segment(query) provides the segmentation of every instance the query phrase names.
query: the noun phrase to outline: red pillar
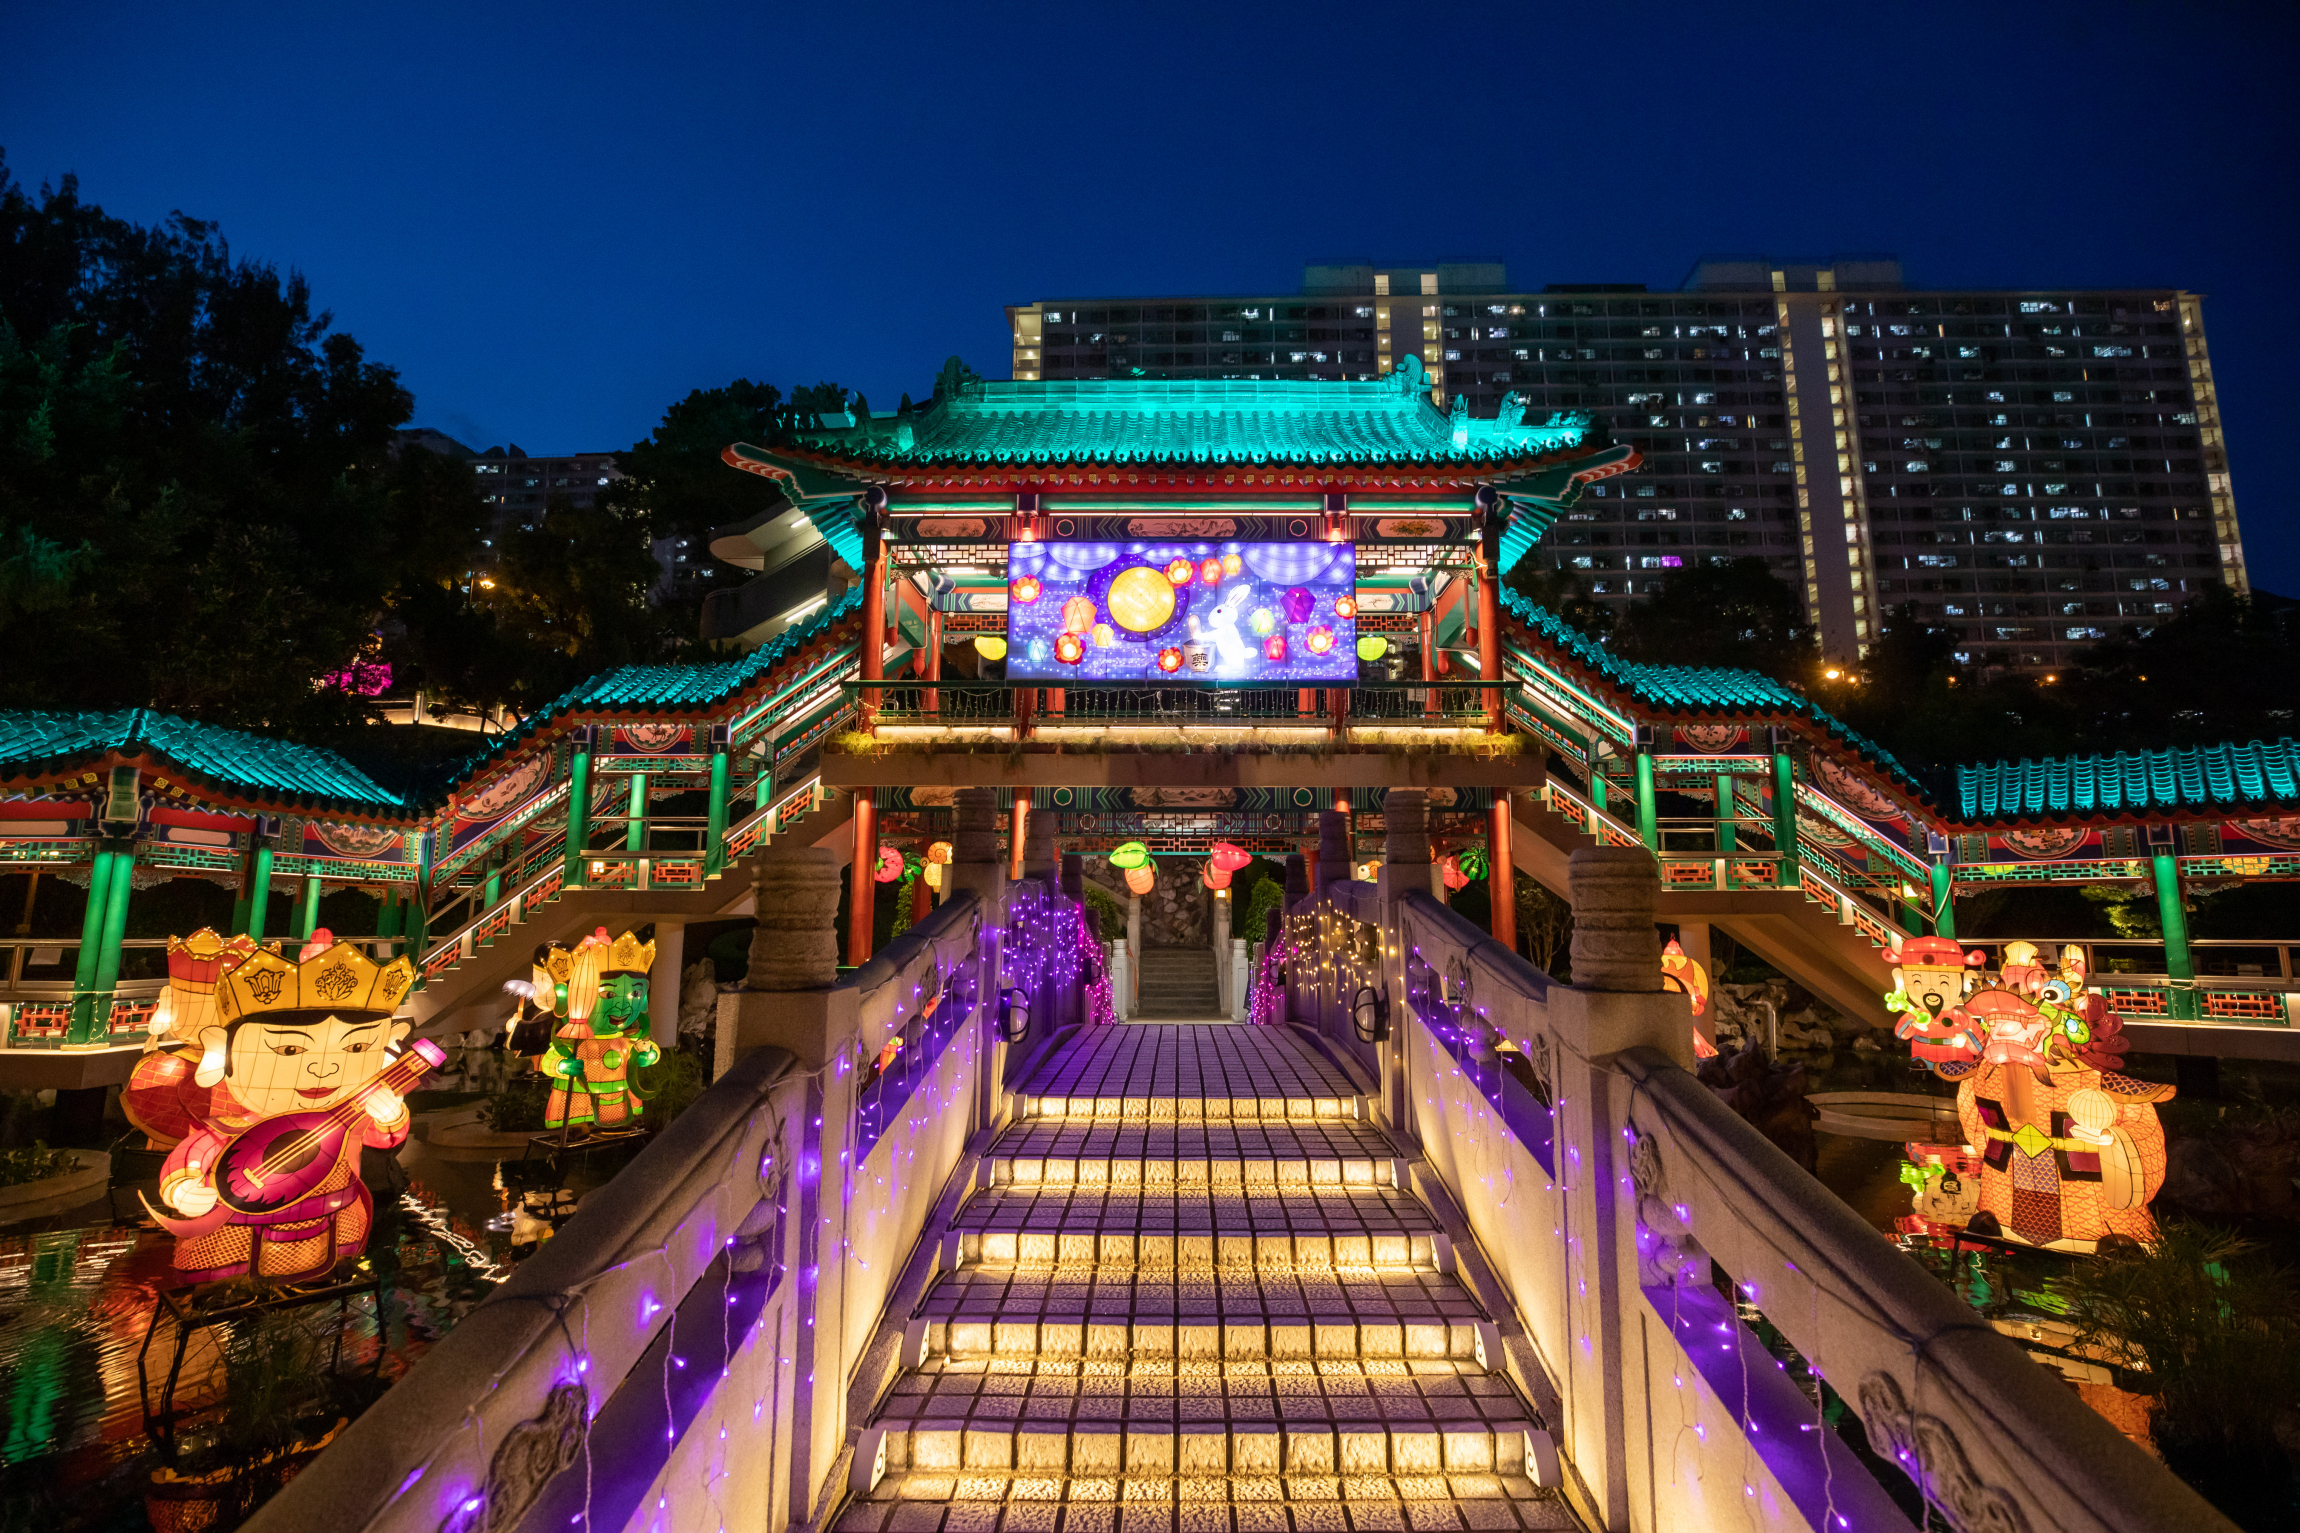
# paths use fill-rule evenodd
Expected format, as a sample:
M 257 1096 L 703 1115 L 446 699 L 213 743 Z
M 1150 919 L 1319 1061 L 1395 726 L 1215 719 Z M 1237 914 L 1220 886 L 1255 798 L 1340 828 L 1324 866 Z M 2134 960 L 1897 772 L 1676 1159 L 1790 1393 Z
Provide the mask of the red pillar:
M 933 892 L 928 885 L 922 868 L 913 881 L 911 924 L 915 926 L 927 919 L 933 907 Z
M 1489 684 L 1481 691 L 1488 733 L 1500 733 L 1503 726 L 1502 692 L 1497 683 L 1500 677 L 1499 636 L 1499 552 L 1501 524 L 1505 513 L 1490 510 L 1485 518 L 1477 572 L 1478 625 L 1478 648 L 1481 679 Z
M 1314 844 L 1304 848 L 1305 871 L 1308 887 L 1313 896 L 1320 893 L 1320 861 L 1318 848 Z
M 854 845 L 850 890 L 848 964 L 858 967 L 870 960 L 875 926 L 875 871 L 878 858 L 878 844 L 875 817 L 875 799 L 871 789 L 856 789 L 853 811 Z
M 930 606 L 927 617 L 926 660 L 924 679 L 930 683 L 939 683 L 942 678 L 943 616 L 940 610 Z M 939 689 L 931 684 L 925 691 L 925 711 L 931 714 L 939 712 Z
M 1508 789 L 1497 790 L 1491 813 L 1488 853 L 1492 936 L 1503 946 L 1513 951 L 1516 947 L 1516 928 L 1514 899 L 1513 826 L 1511 797 Z
M 1010 834 L 1011 838 L 1010 879 L 1018 881 L 1023 877 L 1027 819 L 1030 808 L 1028 789 L 1016 789 L 1012 808 Z
M 864 568 L 861 572 L 865 585 L 861 630 L 858 642 L 860 680 L 868 682 L 883 680 L 884 634 L 886 625 L 885 590 L 887 567 L 884 540 L 876 515 L 863 519 Z M 861 691 L 860 724 L 865 733 L 874 728 L 881 696 L 879 689 L 866 687 Z

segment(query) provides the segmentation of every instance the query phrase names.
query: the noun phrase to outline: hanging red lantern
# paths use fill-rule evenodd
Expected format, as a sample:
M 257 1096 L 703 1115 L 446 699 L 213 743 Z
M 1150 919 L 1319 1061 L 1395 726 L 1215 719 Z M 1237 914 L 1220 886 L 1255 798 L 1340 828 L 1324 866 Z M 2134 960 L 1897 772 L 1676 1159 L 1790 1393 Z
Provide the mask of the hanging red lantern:
M 1156 878 L 1154 866 L 1147 863 L 1141 866 L 1127 869 L 1125 873 L 1126 884 L 1131 893 L 1137 896 L 1148 895 L 1155 886 Z
M 1212 845 L 1210 852 L 1213 865 L 1227 873 L 1233 873 L 1243 869 L 1253 861 L 1253 855 L 1232 843 L 1217 842 Z
M 1073 665 L 1081 663 L 1084 651 L 1084 640 L 1075 632 L 1065 632 L 1057 638 L 1054 648 L 1058 662 Z
M 1283 634 L 1270 636 L 1265 642 L 1264 649 L 1267 660 L 1283 663 L 1287 656 L 1287 641 Z

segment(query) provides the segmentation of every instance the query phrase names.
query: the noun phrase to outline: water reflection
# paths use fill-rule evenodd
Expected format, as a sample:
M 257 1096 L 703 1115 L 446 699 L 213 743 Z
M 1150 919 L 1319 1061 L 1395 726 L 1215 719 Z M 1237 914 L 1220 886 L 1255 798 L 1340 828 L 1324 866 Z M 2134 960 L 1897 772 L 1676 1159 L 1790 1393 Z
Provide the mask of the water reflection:
M 166 1387 L 180 1327 L 162 1292 L 176 1289 L 169 1238 L 143 1217 L 132 1186 L 120 1185 L 80 1208 L 0 1227 L 0 1528 L 36 1527 L 57 1532 L 229 1528 L 247 1509 L 205 1472 L 220 1460 L 235 1465 L 223 1481 L 262 1480 L 264 1495 L 413 1363 L 555 1232 L 586 1192 L 610 1178 L 638 1149 L 635 1141 L 566 1157 L 501 1158 L 501 1150 L 464 1158 L 413 1142 L 365 1167 L 377 1212 L 357 1292 L 188 1327 L 171 1400 Z

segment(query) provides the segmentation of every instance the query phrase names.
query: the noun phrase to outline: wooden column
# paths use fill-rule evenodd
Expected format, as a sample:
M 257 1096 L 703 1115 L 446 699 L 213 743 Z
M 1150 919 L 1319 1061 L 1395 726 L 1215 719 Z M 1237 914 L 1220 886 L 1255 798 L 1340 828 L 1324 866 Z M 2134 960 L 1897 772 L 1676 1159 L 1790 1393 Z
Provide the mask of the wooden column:
M 1511 796 L 1507 789 L 1497 790 L 1491 810 L 1488 853 L 1492 936 L 1504 947 L 1515 952 L 1517 940 L 1514 897 L 1513 822 Z
M 1478 648 L 1481 680 L 1489 684 L 1481 690 L 1488 733 L 1501 733 L 1503 726 L 1502 688 L 1498 685 L 1501 671 L 1499 651 L 1500 616 L 1499 592 L 1501 531 L 1509 512 L 1497 504 L 1487 504 L 1482 522 L 1477 575 L 1478 627 Z
M 1018 881 L 1024 876 L 1025 842 L 1030 807 L 1029 790 L 1017 788 L 1015 792 L 1010 819 L 1010 879 Z
M 939 683 L 942 679 L 943 653 L 943 613 L 932 605 L 930 600 L 927 616 L 926 653 L 923 677 L 929 684 L 925 690 L 924 711 L 930 714 L 939 713 Z
M 881 520 L 874 507 L 862 515 L 864 601 L 858 646 L 860 679 L 866 683 L 883 680 L 887 565 Z M 874 728 L 881 697 L 879 688 L 864 686 L 859 703 L 859 727 L 866 734 Z
M 875 930 L 875 870 L 878 857 L 874 791 L 867 787 L 854 790 L 853 817 L 854 836 L 849 905 L 848 965 L 859 966 L 870 961 Z

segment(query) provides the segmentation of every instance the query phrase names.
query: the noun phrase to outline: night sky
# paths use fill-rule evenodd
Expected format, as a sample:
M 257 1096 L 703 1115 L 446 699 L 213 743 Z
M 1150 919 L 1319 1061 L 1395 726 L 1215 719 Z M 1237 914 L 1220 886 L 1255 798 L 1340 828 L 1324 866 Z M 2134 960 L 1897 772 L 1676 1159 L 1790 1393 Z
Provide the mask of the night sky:
M 1675 288 L 1700 253 L 1896 252 L 1914 286 L 2176 285 L 2201 290 L 2254 580 L 2300 595 L 2300 537 L 2292 513 L 2294 253 L 2300 6 L 2140 3 L 1794 6 L 1208 5 L 11 6 L 0 61 L 0 145 L 21 182 L 78 172 L 84 197 L 141 222 L 178 208 L 220 221 L 236 252 L 304 270 L 322 306 L 417 393 L 417 418 L 479 448 L 514 441 L 535 454 L 621 447 L 645 434 L 671 399 L 735 377 L 857 386 L 881 409 L 926 392 L 947 354 L 1003 378 L 1010 353 L 1000 305 L 1045 296 L 1293 290 L 1305 258 L 1504 259 L 1516 286 L 1611 280 Z

